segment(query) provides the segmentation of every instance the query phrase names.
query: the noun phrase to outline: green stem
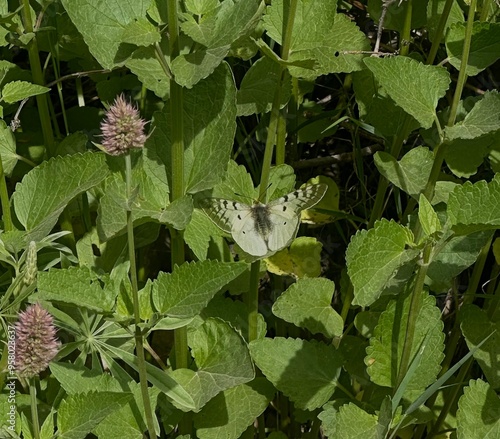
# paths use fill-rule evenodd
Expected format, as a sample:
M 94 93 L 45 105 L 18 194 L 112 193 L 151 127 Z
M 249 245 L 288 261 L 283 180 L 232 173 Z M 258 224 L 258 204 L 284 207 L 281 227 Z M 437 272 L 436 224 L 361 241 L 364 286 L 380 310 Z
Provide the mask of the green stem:
M 407 56 L 409 52 L 409 49 L 411 37 L 411 30 L 412 8 L 412 0 L 406 0 L 406 13 L 403 30 L 402 30 L 400 42 L 400 56 Z
M 411 353 L 414 342 L 417 321 L 422 305 L 422 292 L 424 289 L 425 278 L 430 262 L 430 257 L 432 248 L 429 244 L 424 249 L 421 264 L 419 268 L 411 296 L 411 300 L 408 314 L 408 318 L 406 328 L 405 340 L 401 356 L 401 360 L 398 372 L 397 382 L 393 389 L 397 389 L 406 375 L 411 359 Z
M 38 415 L 37 395 L 36 384 L 36 376 L 33 377 L 29 378 L 29 386 L 31 406 L 31 412 L 33 428 L 33 435 L 34 439 L 40 439 L 40 429 Z
M 253 340 L 257 339 L 258 307 L 258 293 L 259 281 L 260 261 L 256 261 L 251 264 L 250 283 L 250 287 L 248 292 L 245 297 L 248 311 L 248 336 L 247 341 L 250 342 Z
M 10 207 L 9 193 L 8 193 L 2 159 L 0 158 L 0 198 L 2 209 L 3 214 L 2 218 L 4 223 L 4 231 L 13 231 L 13 225 Z
M 38 111 L 39 111 L 41 125 L 44 141 L 46 148 L 46 152 L 49 157 L 53 156 L 55 152 L 55 142 L 50 117 L 47 94 L 36 95 Z M 34 84 L 44 85 L 44 78 L 39 56 L 39 53 L 36 34 L 35 35 L 28 44 L 28 51 L 31 70 Z M 31 10 L 29 0 L 21 0 L 22 13 L 24 28 L 26 33 L 34 33 L 33 23 L 31 17 Z
M 145 416 L 150 439 L 157 437 L 155 431 L 152 410 L 149 396 L 145 356 L 143 342 L 143 336 L 140 327 L 141 320 L 140 313 L 140 308 L 138 292 L 137 270 L 136 266 L 133 222 L 131 206 L 127 206 L 127 232 L 130 268 L 130 276 L 133 300 L 135 329 L 136 356 L 137 355 L 141 394 L 144 406 Z M 124 156 L 126 168 L 125 173 L 127 203 L 131 203 L 132 189 L 132 170 L 130 153 Z
M 426 64 L 431 65 L 434 63 L 434 60 L 441 43 L 444 33 L 445 26 L 448 19 L 451 8 L 455 0 L 446 0 L 443 10 L 440 16 L 440 20 L 437 28 L 435 34 L 429 54 L 426 61 Z

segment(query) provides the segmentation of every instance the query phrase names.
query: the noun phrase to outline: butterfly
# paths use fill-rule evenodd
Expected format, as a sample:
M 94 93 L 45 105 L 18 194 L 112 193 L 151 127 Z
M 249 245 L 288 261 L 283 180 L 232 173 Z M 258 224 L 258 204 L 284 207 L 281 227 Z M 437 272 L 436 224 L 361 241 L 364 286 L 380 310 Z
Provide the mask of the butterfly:
M 238 246 L 247 254 L 258 257 L 266 257 L 288 246 L 295 237 L 300 223 L 300 212 L 305 209 L 311 208 L 321 200 L 326 192 L 327 186 L 323 184 L 309 185 L 302 189 L 298 189 L 280 198 L 274 200 L 266 204 L 256 201 L 251 205 L 219 198 L 212 198 L 207 200 L 202 208 L 207 215 L 220 229 L 230 234 Z

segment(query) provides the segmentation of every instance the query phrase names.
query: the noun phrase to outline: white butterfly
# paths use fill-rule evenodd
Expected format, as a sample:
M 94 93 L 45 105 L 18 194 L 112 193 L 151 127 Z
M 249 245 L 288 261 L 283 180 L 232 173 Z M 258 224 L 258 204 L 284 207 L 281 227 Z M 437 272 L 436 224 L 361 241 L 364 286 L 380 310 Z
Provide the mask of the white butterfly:
M 256 201 L 251 206 L 243 203 L 217 198 L 209 199 L 203 209 L 210 219 L 220 228 L 227 233 L 231 234 L 234 240 L 244 252 L 257 257 L 266 257 L 288 246 L 295 237 L 300 223 L 300 212 L 305 209 L 311 208 L 321 200 L 326 192 L 327 186 L 323 184 L 309 185 L 303 189 L 299 189 L 266 204 Z

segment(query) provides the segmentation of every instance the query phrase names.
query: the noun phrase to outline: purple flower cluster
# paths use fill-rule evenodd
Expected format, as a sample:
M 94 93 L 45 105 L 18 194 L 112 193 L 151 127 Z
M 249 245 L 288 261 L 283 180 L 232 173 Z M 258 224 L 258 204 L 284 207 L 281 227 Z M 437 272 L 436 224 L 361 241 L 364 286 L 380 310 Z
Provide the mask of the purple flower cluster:
M 15 358 L 16 370 L 18 376 L 28 378 L 35 376 L 45 370 L 58 351 L 60 344 L 56 337 L 56 329 L 53 322 L 53 317 L 40 304 L 36 303 L 28 307 L 25 311 L 20 313 L 18 321 L 15 326 L 16 332 Z
M 140 118 L 139 111 L 133 105 L 126 101 L 125 96 L 121 95 L 115 99 L 113 104 L 107 112 L 105 118 L 101 124 L 101 129 L 103 137 L 102 145 L 109 154 L 115 156 L 127 153 L 130 148 L 142 148 L 147 138 L 144 132 L 144 127 L 147 122 Z

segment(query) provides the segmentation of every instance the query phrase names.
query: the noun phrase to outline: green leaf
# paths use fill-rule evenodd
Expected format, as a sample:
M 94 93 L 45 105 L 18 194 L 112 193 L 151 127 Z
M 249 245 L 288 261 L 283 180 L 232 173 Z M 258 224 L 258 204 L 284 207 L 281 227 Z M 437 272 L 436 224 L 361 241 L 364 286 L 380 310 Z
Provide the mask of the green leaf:
M 205 213 L 198 209 L 194 209 L 191 219 L 184 232 L 184 239 L 186 243 L 196 256 L 198 260 L 205 260 L 207 256 L 207 252 L 209 247 L 210 237 L 218 234 L 220 229 L 218 229 Z
M 28 82 L 24 81 L 13 81 L 4 85 L 2 92 L 2 100 L 9 104 L 12 103 L 21 101 L 26 98 L 46 93 L 51 90 L 46 87 Z
M 65 439 L 85 439 L 90 432 L 106 417 L 112 412 L 117 410 L 128 402 L 132 397 L 132 393 L 120 392 L 90 392 L 71 395 L 61 402 L 58 411 L 58 437 Z
M 82 35 L 92 54 L 104 69 L 110 69 L 122 65 L 133 50 L 134 46 L 123 44 L 123 35 L 127 27 L 133 20 L 146 17 L 147 10 L 152 0 L 108 0 L 104 2 L 100 0 L 62 0 L 63 5 L 71 20 Z
M 279 337 L 273 339 L 267 338 L 252 341 L 249 346 L 252 357 L 259 368 L 277 389 L 281 391 L 293 401 L 296 407 L 306 410 L 313 410 L 324 404 L 332 395 L 336 387 L 336 383 L 340 373 L 342 361 L 341 355 L 332 345 L 328 345 L 315 341 L 308 341 L 300 339 L 287 339 Z
M 481 230 L 488 230 L 500 228 L 500 176 L 497 174 L 493 180 L 489 183 L 482 181 L 476 183 L 466 182 L 462 185 L 457 186 L 449 196 L 447 212 L 449 221 L 453 227 L 454 231 L 460 234 L 466 234 Z
M 408 57 L 395 57 L 381 58 L 372 57 L 364 59 L 365 64 L 373 73 L 376 79 L 384 91 L 402 108 L 413 117 L 425 128 L 430 128 L 436 119 L 436 107 L 439 99 L 444 96 L 449 87 L 450 81 L 449 73 L 442 67 L 425 65 Z
M 460 398 L 458 402 L 457 421 L 457 438 L 478 439 L 500 437 L 500 401 L 496 393 L 488 383 L 479 379 L 469 381 L 469 386 L 464 388 L 464 393 Z
M 466 72 L 467 76 L 474 76 L 481 72 L 500 58 L 500 23 L 490 23 L 477 21 L 473 23 L 472 37 L 470 44 L 470 50 Z M 466 23 L 454 23 L 450 28 L 446 35 L 446 48 L 450 63 L 458 70 L 461 68 L 461 60 L 463 51 Z
M 406 18 L 408 14 L 411 16 L 411 23 L 410 25 L 412 29 L 424 27 L 426 24 L 426 9 L 428 0 L 420 0 L 417 4 L 413 5 L 412 9 L 408 12 L 408 4 L 403 1 L 396 2 L 388 4 L 386 15 L 383 25 L 384 29 L 391 29 L 403 33 L 406 25 Z M 380 18 L 382 8 L 383 0 L 368 0 L 368 11 L 373 20 L 377 23 Z
M 153 301 L 157 310 L 163 314 L 173 317 L 192 317 L 198 315 L 217 292 L 248 268 L 246 263 L 227 263 L 209 260 L 205 261 L 188 263 L 175 267 L 172 273 L 160 273 L 154 282 L 153 289 Z
M 340 439 L 352 439 L 356 438 L 371 439 L 379 439 L 380 435 L 378 431 L 378 417 L 368 413 L 353 403 L 343 405 L 337 409 L 328 405 L 317 417 L 322 421 L 322 425 L 326 435 L 331 438 Z
M 369 69 L 353 73 L 353 86 L 361 120 L 366 123 L 372 125 L 376 134 L 389 139 L 394 135 L 405 139 L 414 130 L 419 128 L 419 123 L 411 116 L 407 113 L 390 98 L 384 90 L 378 86 L 373 74 Z
M 460 314 L 461 324 L 461 328 L 469 349 L 474 348 L 487 337 L 491 335 L 481 347 L 475 351 L 473 355 L 480 366 L 487 379 L 489 384 L 495 389 L 500 388 L 500 376 L 498 366 L 500 359 L 500 322 L 496 321 L 491 321 L 487 314 L 475 305 L 468 305 L 463 308 Z
M 254 378 L 255 373 L 246 342 L 229 324 L 218 319 L 209 318 L 198 328 L 188 334 L 188 343 L 195 359 L 197 368 L 196 372 L 178 369 L 173 372 L 173 377 L 192 395 L 196 405 L 195 412 L 199 410 L 211 399 L 219 393 L 232 387 L 249 382 Z
M 427 26 L 429 39 L 434 42 L 439 25 L 446 1 L 446 0 L 429 0 L 427 11 Z M 445 25 L 444 35 L 453 23 L 464 21 L 464 14 L 457 1 L 454 0 Z
M 463 177 L 467 178 L 477 173 L 479 168 L 483 163 L 485 158 L 498 143 L 499 135 L 486 135 L 472 139 L 463 139 L 457 138 L 446 145 L 445 154 L 445 160 L 448 167 L 457 177 Z
M 240 88 L 237 93 L 237 106 L 238 116 L 248 116 L 253 114 L 268 113 L 271 109 L 276 89 L 279 83 L 281 87 L 281 99 L 280 106 L 285 105 L 290 97 L 291 93 L 291 81 L 289 76 L 285 75 L 284 79 L 280 84 L 281 68 L 279 64 L 266 57 L 257 60 L 246 73 L 241 82 Z
M 185 0 L 185 5 L 188 10 L 192 13 L 196 15 L 202 15 L 216 8 L 219 4 L 219 0 Z
M 290 50 L 290 55 L 287 61 L 291 63 L 311 60 L 315 61 L 314 67 L 310 69 L 290 65 L 289 70 L 292 76 L 312 80 L 321 75 L 336 72 L 350 72 L 362 69 L 362 59 L 367 55 L 356 53 L 345 53 L 371 50 L 366 37 L 344 14 L 337 14 L 337 0 L 312 0 L 298 2 L 294 18 Z M 287 3 L 282 0 L 276 0 L 267 8 L 267 12 L 264 18 L 264 25 L 268 34 L 278 43 L 282 45 L 283 20 L 285 16 L 284 7 Z
M 444 246 L 437 255 L 433 257 L 427 272 L 427 277 L 433 282 L 426 282 L 432 286 L 433 291 L 445 290 L 452 286 L 455 278 L 467 268 L 471 266 L 477 259 L 483 248 L 491 238 L 493 231 L 479 231 L 481 232 L 472 233 L 465 236 L 456 236 L 448 240 Z
M 122 37 L 122 41 L 125 43 L 133 44 L 141 46 L 149 46 L 155 43 L 159 43 L 161 40 L 161 36 L 156 27 L 145 18 L 141 17 L 128 23 L 124 28 Z
M 424 195 L 420 193 L 419 202 L 419 206 L 418 215 L 419 221 L 424 231 L 427 236 L 431 236 L 442 229 L 442 227 L 438 217 L 432 206 Z
M 272 308 L 274 314 L 286 321 L 307 329 L 313 333 L 321 333 L 330 338 L 342 335 L 344 323 L 339 314 L 333 309 L 331 305 L 333 294 L 335 290 L 335 285 L 332 281 L 321 278 L 315 279 L 302 279 L 293 284 L 277 299 Z
M 433 154 L 428 148 L 420 147 L 412 148 L 399 162 L 391 155 L 385 152 L 380 151 L 375 154 L 375 163 L 380 173 L 392 183 L 413 197 L 417 197 L 419 193 L 423 191 L 427 183 L 432 167 L 434 160 Z
M 354 288 L 354 295 L 353 304 L 368 306 L 378 299 L 384 289 L 397 274 L 397 269 L 413 259 L 417 256 L 418 250 L 407 250 L 405 246 L 413 244 L 413 234 L 409 229 L 394 222 L 383 220 L 376 222 L 373 229 L 359 231 L 352 238 L 346 253 L 347 270 Z
M 264 378 L 258 378 L 247 384 L 242 384 L 227 390 L 217 395 L 206 404 L 202 411 L 194 415 L 194 423 L 196 430 L 197 437 L 201 439 L 216 439 L 220 438 L 231 439 L 237 439 L 241 437 L 246 428 L 254 422 L 256 418 L 262 414 L 267 407 L 275 392 L 274 387 Z
M 10 177 L 17 163 L 18 157 L 16 153 L 16 143 L 14 135 L 11 129 L 6 124 L 2 119 L 0 122 L 0 154 L 2 162 L 3 170 L 6 176 Z
M 190 88 L 213 73 L 229 52 L 232 43 L 242 37 L 250 34 L 258 23 L 261 13 L 259 9 L 260 2 L 256 0 L 226 0 L 221 3 L 219 7 L 200 17 L 184 14 L 185 21 L 181 25 L 181 30 L 199 44 L 195 51 L 177 56 L 172 62 L 171 68 L 177 83 L 185 87 Z
M 373 336 L 370 340 L 370 345 L 367 349 L 367 356 L 364 361 L 372 381 L 378 385 L 395 388 L 396 384 L 395 380 L 399 369 L 401 359 L 400 355 L 405 344 L 408 316 L 412 296 L 408 295 L 403 299 L 401 294 L 397 300 L 392 300 L 380 317 Z M 420 364 L 407 384 L 405 395 L 412 391 L 422 391 L 430 384 L 434 382 L 441 368 L 440 364 L 443 358 L 444 341 L 443 326 L 440 309 L 436 307 L 434 297 L 422 291 L 421 296 L 421 307 L 415 325 L 415 333 L 411 349 L 410 358 L 413 358 L 421 346 L 422 340 L 427 336 L 427 343 L 424 348 Z
M 87 267 L 78 268 L 73 266 L 68 269 L 52 269 L 47 272 L 39 272 L 38 277 L 38 295 L 39 299 L 66 303 L 94 310 L 98 312 L 111 312 L 114 305 L 117 293 L 114 283 L 107 278 L 107 276 L 99 277 Z M 103 287 L 100 283 L 105 282 Z
M 199 83 L 190 90 L 185 90 L 183 95 L 184 113 L 189 115 L 190 123 L 184 126 L 185 165 L 184 171 L 186 191 L 191 194 L 212 188 L 224 175 L 226 171 L 231 149 L 233 145 L 236 126 L 236 91 L 232 74 L 227 65 L 223 64 L 210 77 Z M 145 160 L 156 161 L 166 166 L 167 175 L 171 175 L 171 123 L 170 106 L 166 105 L 162 112 L 155 113 L 154 119 L 154 130 L 149 139 Z
M 453 126 L 445 128 L 445 136 L 452 140 L 457 138 L 466 139 L 472 139 L 498 131 L 500 128 L 500 94 L 496 91 L 486 92 L 481 99 L 477 101 L 475 105 L 465 117 L 464 120 L 459 122 Z
M 44 162 L 25 175 L 21 183 L 16 186 L 16 190 L 13 195 L 14 208 L 18 219 L 30 234 L 31 239 L 38 241 L 47 235 L 55 224 L 59 216 L 70 201 L 76 196 L 97 185 L 105 178 L 109 172 L 105 161 L 105 155 L 100 153 L 86 153 L 62 157 L 58 157 Z

